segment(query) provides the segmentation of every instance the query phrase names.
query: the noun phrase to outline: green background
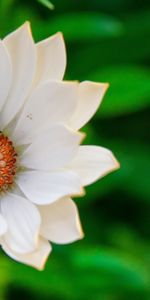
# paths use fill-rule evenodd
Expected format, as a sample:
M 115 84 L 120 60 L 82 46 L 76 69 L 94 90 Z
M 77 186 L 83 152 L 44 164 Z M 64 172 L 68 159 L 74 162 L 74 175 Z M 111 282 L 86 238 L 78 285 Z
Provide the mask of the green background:
M 111 149 L 121 163 L 121 169 L 109 175 L 86 189 L 87 193 L 85 197 L 75 200 L 78 205 L 85 235 L 83 240 L 70 245 L 60 246 L 54 245 L 52 253 L 43 272 L 39 272 L 31 268 L 13 261 L 1 251 L 0 256 L 0 300 L 11 299 L 64 300 L 82 300 L 86 299 L 103 300 L 150 300 L 150 246 L 149 241 L 150 183 L 150 147 L 149 143 L 150 133 L 149 113 L 150 109 L 150 2 L 146 0 L 84 0 L 52 0 L 55 7 L 53 11 L 35 0 L 0 0 L 0 33 L 1 37 L 14 30 L 26 20 L 30 20 L 36 42 L 58 31 L 63 31 L 66 43 L 68 60 L 66 79 L 91 80 L 110 83 L 110 87 L 100 108 L 90 123 L 84 129 L 87 133 L 86 144 L 98 144 Z M 40 1 L 46 4 L 46 0 Z

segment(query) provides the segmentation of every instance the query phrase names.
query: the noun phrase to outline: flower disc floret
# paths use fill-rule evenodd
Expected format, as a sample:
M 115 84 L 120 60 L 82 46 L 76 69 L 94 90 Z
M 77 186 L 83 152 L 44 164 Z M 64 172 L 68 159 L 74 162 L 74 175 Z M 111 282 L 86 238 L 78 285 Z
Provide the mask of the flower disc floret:
M 13 183 L 14 181 L 14 177 L 16 173 L 17 165 L 17 152 L 16 152 L 12 142 L 8 137 L 1 133 L 0 136 L 0 190 L 3 191 L 7 190 Z

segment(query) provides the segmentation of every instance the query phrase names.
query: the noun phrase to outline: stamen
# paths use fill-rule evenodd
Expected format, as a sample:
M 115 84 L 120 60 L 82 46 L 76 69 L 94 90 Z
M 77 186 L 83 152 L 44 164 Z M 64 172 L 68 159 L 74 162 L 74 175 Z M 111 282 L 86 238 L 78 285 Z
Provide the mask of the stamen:
M 0 162 L 0 168 L 2 168 L 6 167 L 6 162 L 2 160 Z
M 5 190 L 13 183 L 15 174 L 16 174 L 16 166 L 17 154 L 14 148 L 13 143 L 9 140 L 10 139 L 1 133 L 0 136 L 0 191 L 4 191 Z
M 4 159 L 3 158 L 3 154 L 1 152 L 0 154 L 0 160 Z

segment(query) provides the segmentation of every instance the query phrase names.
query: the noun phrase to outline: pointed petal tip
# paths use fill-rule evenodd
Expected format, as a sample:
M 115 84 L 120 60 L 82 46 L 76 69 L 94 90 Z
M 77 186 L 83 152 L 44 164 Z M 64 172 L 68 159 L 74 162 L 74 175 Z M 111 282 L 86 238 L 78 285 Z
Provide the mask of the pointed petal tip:
M 80 145 L 77 155 L 72 161 L 69 167 L 80 176 L 80 178 L 82 186 L 87 186 L 95 182 L 113 171 L 114 171 L 120 167 L 119 163 L 111 151 L 103 147 L 98 146 L 94 146 L 82 145 L 81 147 Z
M 45 239 L 41 239 L 41 242 L 40 249 L 36 251 L 31 252 L 23 255 L 18 254 L 11 249 L 3 239 L 2 243 L 2 247 L 3 249 L 6 253 L 9 256 L 13 259 L 19 262 L 29 266 L 39 271 L 40 271 L 44 270 L 47 260 L 52 250 L 51 244 Z M 45 244 L 42 244 L 43 243 Z
M 98 82 L 87 80 L 84 81 L 80 82 L 81 86 L 82 84 L 86 84 L 90 86 L 88 87 L 92 86 L 91 87 L 93 86 L 93 89 L 95 87 L 100 88 L 98 87 L 103 87 L 105 91 L 110 85 L 108 82 Z
M 34 40 L 33 37 L 31 26 L 30 20 L 29 22 L 28 20 L 24 22 L 16 31 L 18 30 L 22 31 L 20 30 L 25 31 L 29 34 L 29 35 L 32 40 Z
M 26 21 L 24 24 L 28 31 L 31 36 L 32 36 L 32 32 L 31 25 L 30 21 Z
M 25 27 L 30 28 L 30 24 L 31 24 L 29 20 L 26 20 L 22 25 L 22 27 Z
M 70 85 L 74 85 L 78 86 L 80 84 L 79 80 L 68 80 L 70 81 L 66 80 L 63 80 L 62 83 L 68 85 L 72 84 Z
M 62 40 L 62 41 L 65 47 L 65 44 L 64 37 L 62 32 L 57 32 L 54 34 L 49 36 L 43 40 L 42 40 L 36 43 L 38 44 L 36 45 L 40 44 L 44 44 L 42 43 L 49 44 L 49 42 L 53 41 L 54 40 L 58 39 Z M 26 22 L 28 22 L 27 20 Z
M 36 44 L 38 56 L 38 68 L 40 76 L 40 81 L 53 80 L 57 79 L 58 80 L 62 80 L 65 72 L 66 66 L 67 57 L 66 56 L 66 51 L 65 42 L 63 36 L 61 32 L 58 32 L 53 35 L 48 37 L 43 40 L 40 41 Z
M 110 85 L 109 83 L 97 83 L 98 87 L 98 88 L 102 89 L 103 93 L 103 98 L 105 94 Z M 96 84 L 96 83 L 95 82 L 95 84 Z
M 32 32 L 31 28 L 30 21 L 25 21 L 24 23 L 11 32 L 5 37 L 4 37 L 3 41 L 7 43 L 7 41 L 11 36 L 11 38 L 15 35 L 17 35 L 24 32 L 27 32 L 32 39 L 33 40 Z
M 105 83 L 103 84 L 104 86 L 104 92 L 106 92 L 110 85 L 109 83 Z
M 44 270 L 46 266 L 47 261 L 49 256 L 52 251 L 52 249 L 53 248 L 49 247 L 49 250 L 45 255 L 41 261 L 39 265 L 35 265 L 33 266 L 36 270 L 40 271 L 44 271 Z
M 82 187 L 80 196 L 82 196 L 82 197 L 86 195 L 86 192 L 84 187 Z
M 79 83 L 79 98 L 78 103 L 76 109 L 74 113 L 71 117 L 69 121 L 69 124 L 73 129 L 78 130 L 81 128 L 91 119 L 98 109 L 104 97 L 105 93 L 109 86 L 109 84 L 107 83 L 103 83 L 91 81 L 86 80 Z
M 66 52 L 66 48 L 64 36 L 62 32 L 60 31 L 57 32 L 51 37 L 54 38 L 52 37 L 57 38 L 61 40 L 65 50 L 65 54 Z
M 74 204 L 76 208 L 76 219 L 77 233 L 77 239 L 75 240 L 80 240 L 84 238 L 85 235 L 84 234 L 82 226 L 79 215 L 77 207 L 75 203 Z
M 79 228 L 79 236 L 78 240 L 80 240 L 84 238 L 85 236 L 85 234 L 84 234 L 82 226 L 80 220 L 79 222 L 79 226 L 78 224 Z
M 81 198 L 79 197 L 84 197 L 86 194 L 85 188 L 82 186 L 81 185 L 80 190 L 79 192 L 75 194 L 69 195 L 70 197 Z
M 20 31 L 23 30 L 21 31 L 27 30 L 32 36 L 31 25 L 30 20 L 29 22 L 28 20 L 24 22 L 21 26 L 16 29 L 16 31 Z
M 81 131 L 77 131 L 73 129 L 68 125 L 65 125 L 66 128 L 73 134 L 77 136 L 78 136 L 79 140 L 79 144 L 83 144 L 82 143 L 86 137 L 88 135 L 86 133 Z
M 75 198 L 73 197 L 77 198 L 84 197 L 86 193 L 85 188 L 82 186 L 80 186 L 78 191 L 74 193 L 70 194 L 68 194 L 65 196 L 63 197 L 70 197 L 73 198 L 71 197 Z M 56 200 L 54 201 L 58 201 L 62 199 L 62 196 L 60 197 Z
M 82 144 L 85 139 L 87 135 L 85 132 L 78 132 L 80 136 L 80 144 Z
M 114 171 L 120 168 L 120 163 L 119 162 L 111 151 L 110 151 L 112 159 L 113 163 L 114 161 L 114 166 L 112 170 L 113 171 Z
M 118 160 L 116 158 L 112 151 L 108 149 L 105 149 L 109 155 L 112 163 L 110 167 L 103 175 L 103 177 L 110 173 L 115 171 L 116 170 L 120 168 L 120 164 Z
M 63 41 L 64 43 L 64 37 L 62 32 L 60 31 L 57 32 L 48 38 L 52 39 L 57 38 L 61 38 Z
M 59 32 L 56 32 L 54 36 L 58 37 L 56 36 L 60 37 L 64 42 L 64 36 L 62 32 L 61 31 L 57 31 Z

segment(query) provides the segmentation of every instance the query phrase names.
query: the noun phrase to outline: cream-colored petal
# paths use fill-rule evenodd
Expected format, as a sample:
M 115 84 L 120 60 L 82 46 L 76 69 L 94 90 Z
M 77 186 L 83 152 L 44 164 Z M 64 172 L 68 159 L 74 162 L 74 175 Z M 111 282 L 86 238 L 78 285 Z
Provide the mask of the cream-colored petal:
M 58 33 L 36 44 L 37 52 L 37 64 L 36 75 L 34 83 L 35 86 L 41 82 L 43 82 L 49 80 L 56 80 L 54 79 L 62 80 L 63 77 L 65 72 L 66 64 L 66 53 L 64 41 L 62 34 L 58 32 Z
M 14 251 L 18 253 L 27 253 L 35 250 L 37 246 L 39 229 L 41 220 L 40 221 L 40 216 L 37 208 L 31 203 L 26 199 L 20 196 L 8 192 L 5 196 L 1 198 L 1 212 L 3 216 L 6 220 L 8 225 L 8 229 L 3 238 L 9 247 Z
M 83 186 L 89 185 L 90 184 L 109 173 L 119 168 L 119 164 L 118 162 L 113 155 L 111 151 L 102 147 L 94 146 L 80 146 L 78 150 L 78 152 L 76 156 L 73 160 L 70 165 L 70 169 L 76 172 L 80 175 L 81 181 Z
M 17 261 L 31 266 L 39 270 L 43 270 L 45 266 L 46 261 L 52 249 L 50 243 L 46 240 L 44 238 L 40 238 L 39 241 L 38 248 L 34 251 L 27 254 L 19 254 L 15 252 L 9 247 L 5 241 L 2 241 L 2 247 L 5 252 L 12 258 Z
M 97 83 L 88 81 L 84 81 L 79 84 L 79 95 L 78 104 L 75 112 L 71 117 L 69 123 L 69 125 L 72 129 L 77 130 L 84 126 L 92 117 L 95 113 L 99 106 L 108 87 L 108 83 Z
M 83 232 L 81 226 L 78 212 L 77 208 L 75 204 L 71 199 L 67 198 L 63 198 L 49 205 L 44 206 L 40 206 L 39 209 L 41 216 L 42 223 L 41 224 L 41 229 L 40 231 L 42 236 L 51 241 L 58 244 L 65 244 L 73 242 L 82 238 L 83 238 Z
M 0 109 L 1 111 L 2 107 L 6 100 L 7 95 L 8 95 L 12 79 L 12 68 L 10 59 L 7 51 L 6 48 L 1 40 L 0 41 Z
M 48 128 L 52 125 L 63 122 L 67 122 L 76 107 L 77 102 L 78 90 L 78 84 L 74 82 L 64 82 L 48 81 L 39 86 L 34 91 L 29 98 L 25 105 L 16 127 L 13 134 L 13 139 L 18 143 L 30 143 L 33 139 L 32 137 L 36 135 L 37 133 L 40 134 L 44 126 Z
M 12 66 L 12 81 L 11 86 L 7 100 L 3 108 L 2 113 L 0 120 L 0 124 L 1 130 L 13 119 L 19 110 L 22 106 L 31 86 L 35 71 L 36 61 L 36 49 L 32 37 L 29 24 L 27 21 L 25 24 L 18 29 L 7 36 L 3 41 L 4 44 L 8 51 Z
M 83 194 L 83 190 L 81 186 L 79 177 L 78 175 L 74 173 L 69 171 L 51 172 L 34 171 L 30 170 L 32 171 L 26 171 L 22 173 L 20 173 L 16 179 L 16 183 L 17 183 L 22 191 L 30 201 L 37 204 L 42 205 L 48 204 L 53 202 L 64 196 L 69 195 L 81 195 Z
M 6 232 L 8 227 L 7 224 L 6 219 L 2 216 L 4 215 L 0 214 L 0 236 L 4 235 Z
M 48 130 L 39 135 L 29 147 L 25 150 L 20 158 L 20 164 L 23 166 L 34 169 L 42 170 L 46 171 L 47 170 L 55 170 L 61 168 L 71 160 L 75 155 L 77 151 L 80 142 L 83 135 L 79 133 L 74 133 L 62 125 L 57 125 L 52 127 Z

